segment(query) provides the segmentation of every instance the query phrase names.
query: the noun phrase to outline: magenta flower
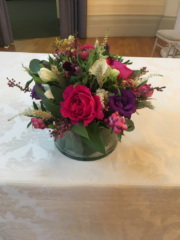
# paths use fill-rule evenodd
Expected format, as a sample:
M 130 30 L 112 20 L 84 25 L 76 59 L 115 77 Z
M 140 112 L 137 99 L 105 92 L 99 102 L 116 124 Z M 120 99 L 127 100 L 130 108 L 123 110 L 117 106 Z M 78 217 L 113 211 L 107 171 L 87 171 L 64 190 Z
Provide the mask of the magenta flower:
M 151 84 L 146 84 L 140 87 L 139 88 L 137 94 L 139 96 L 140 96 L 144 98 L 148 98 L 152 96 L 154 92 L 154 89 L 151 89 Z
M 114 96 L 110 96 L 109 102 L 109 106 L 113 111 L 117 111 L 120 115 L 130 119 L 132 114 L 136 112 L 136 103 L 135 94 L 133 93 L 129 90 L 124 89 L 120 89 L 121 95 L 122 96 L 118 96 L 117 93 L 118 93 L 117 89 Z
M 117 78 L 118 81 L 122 76 L 123 80 L 124 80 L 128 79 L 132 74 L 133 72 L 134 71 L 128 68 L 127 67 L 125 64 L 119 62 L 119 61 L 109 58 L 107 60 L 107 64 L 111 66 L 111 68 L 116 69 L 120 71 L 120 73 Z
M 92 96 L 90 89 L 85 86 L 78 85 L 74 88 L 73 89 L 73 85 L 69 85 L 65 90 L 63 94 L 64 102 L 60 102 L 61 108 L 61 112 L 62 116 L 66 118 L 66 117 L 71 119 L 72 124 L 76 124 L 78 125 L 80 120 L 83 120 L 84 126 L 86 126 L 96 118 L 99 119 L 103 119 L 104 115 L 102 109 L 103 107 L 100 101 L 100 98 L 96 95 Z

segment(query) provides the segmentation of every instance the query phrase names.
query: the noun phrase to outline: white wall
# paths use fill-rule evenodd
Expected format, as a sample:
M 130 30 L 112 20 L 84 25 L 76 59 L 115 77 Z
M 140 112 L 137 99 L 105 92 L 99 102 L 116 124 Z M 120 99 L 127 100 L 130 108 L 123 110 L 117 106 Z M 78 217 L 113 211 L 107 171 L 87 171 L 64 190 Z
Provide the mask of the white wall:
M 165 13 L 164 11 L 164 16 L 172 17 L 176 17 L 178 13 L 178 11 L 180 7 L 180 0 L 167 0 L 166 4 Z

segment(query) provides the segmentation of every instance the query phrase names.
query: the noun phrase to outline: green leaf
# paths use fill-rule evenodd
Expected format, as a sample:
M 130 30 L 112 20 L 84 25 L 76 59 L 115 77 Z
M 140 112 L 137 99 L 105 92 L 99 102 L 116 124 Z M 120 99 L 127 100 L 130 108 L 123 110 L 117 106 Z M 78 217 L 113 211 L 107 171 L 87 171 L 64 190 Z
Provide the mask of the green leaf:
M 51 113 L 54 117 L 61 118 L 62 118 L 62 116 L 60 112 L 60 106 L 58 105 L 56 105 L 52 103 L 50 103 L 48 98 L 46 98 L 45 94 L 44 96 L 44 92 L 36 83 L 35 88 L 36 94 L 37 94 L 39 98 L 43 101 L 44 106 L 46 107 L 47 111 L 51 112 Z
M 146 81 L 144 81 L 136 87 L 138 88 L 136 89 L 140 89 L 139 88 L 147 83 L 147 79 Z
M 134 130 L 135 128 L 133 121 L 129 119 L 125 119 L 126 124 L 128 127 L 128 129 L 126 131 L 130 132 Z
M 42 103 L 41 106 L 41 110 L 46 112 L 46 109 Z
M 34 78 L 33 78 L 35 82 L 42 84 L 45 84 L 45 82 L 40 79 L 42 78 L 36 77 Z
M 118 82 L 118 86 L 120 86 L 122 82 L 123 78 L 124 77 L 121 77 Z
M 37 73 L 38 73 L 38 72 L 40 69 L 40 60 L 36 59 L 35 59 L 31 60 L 31 61 L 29 65 L 29 68 L 32 72 Z
M 122 136 L 123 134 L 124 136 L 123 131 L 119 134 L 117 134 L 119 140 L 121 143 Z
M 103 127 L 107 129 L 109 129 L 109 128 L 105 122 L 101 121 L 98 122 L 99 127 Z
M 58 104 L 63 101 L 64 101 L 63 94 L 64 90 L 55 86 L 50 86 L 53 97 L 54 95 L 55 100 Z
M 86 127 L 89 137 L 89 139 L 86 138 L 81 136 L 82 141 L 83 141 L 91 148 L 103 154 L 107 154 L 106 153 L 102 137 L 98 124 L 96 122 L 92 122 Z
M 74 88 L 79 84 L 81 84 L 81 82 L 78 82 L 74 84 L 73 87 Z
M 55 127 L 51 124 L 50 125 L 49 123 L 48 128 L 52 129 L 55 129 Z
M 25 87 L 25 89 L 29 87 L 29 86 L 33 80 L 32 78 L 31 80 L 27 81 Z
M 89 55 L 87 63 L 85 69 L 86 73 L 87 71 L 87 74 L 90 68 L 94 63 L 96 61 L 96 57 L 95 54 L 96 50 L 92 50 L 91 53 L 88 48 L 87 52 L 88 50 Z
M 85 85 L 89 82 L 88 81 L 89 76 L 85 73 L 83 73 L 82 76 L 83 76 L 82 81 L 83 85 Z
M 35 110 L 38 110 L 38 108 L 37 104 L 33 101 L 33 106 Z
M 73 125 L 71 128 L 71 130 L 78 134 L 79 135 L 84 137 L 88 139 L 89 139 L 89 136 L 85 126 L 84 126 L 83 122 L 79 122 L 79 124 L 77 125 Z
M 42 64 L 39 64 L 40 68 L 44 68 L 46 67 Z
M 27 126 L 28 129 L 32 123 L 31 121 L 30 121 Z

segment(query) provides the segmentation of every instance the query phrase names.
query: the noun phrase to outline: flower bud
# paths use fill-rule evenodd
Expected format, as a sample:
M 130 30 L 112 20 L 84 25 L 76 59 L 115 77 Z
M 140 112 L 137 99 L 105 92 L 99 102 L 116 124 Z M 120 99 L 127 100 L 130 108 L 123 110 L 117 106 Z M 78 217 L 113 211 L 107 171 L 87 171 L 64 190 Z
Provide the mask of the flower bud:
M 112 69 L 110 72 L 110 77 L 109 75 L 110 79 L 115 80 L 113 79 L 117 80 L 117 77 L 120 73 L 120 71 L 116 69 Z
M 100 40 L 96 39 L 94 47 L 99 47 L 99 41 Z
M 42 81 L 47 82 L 52 81 L 53 78 L 54 80 L 55 76 L 53 73 L 53 72 L 46 68 L 41 68 L 39 72 L 38 71 L 39 77 L 40 77 Z
M 48 99 L 54 99 L 54 95 L 53 97 L 51 90 L 47 90 L 44 94 Z

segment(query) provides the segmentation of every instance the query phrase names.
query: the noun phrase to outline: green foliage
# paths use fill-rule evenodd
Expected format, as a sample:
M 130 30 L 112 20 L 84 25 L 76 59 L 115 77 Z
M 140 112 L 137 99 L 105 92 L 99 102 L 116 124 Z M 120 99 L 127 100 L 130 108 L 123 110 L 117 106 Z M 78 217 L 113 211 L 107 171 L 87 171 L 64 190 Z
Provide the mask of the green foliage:
M 81 136 L 82 141 L 83 141 L 91 148 L 103 154 L 107 154 L 106 153 L 102 137 L 99 127 L 97 123 L 93 121 L 94 122 L 92 122 L 86 127 L 89 137 L 89 139 L 86 138 Z
M 33 101 L 33 106 L 35 110 L 38 110 L 38 108 L 37 104 Z
M 55 86 L 50 86 L 52 94 L 54 97 L 57 104 L 58 104 L 63 101 L 64 101 L 63 94 L 64 90 Z
M 123 131 L 119 134 L 117 134 L 119 140 L 121 143 L 121 141 L 123 134 L 124 136 Z
M 125 119 L 126 123 L 126 124 L 128 127 L 128 129 L 126 131 L 130 132 L 134 130 L 135 128 L 133 121 L 129 119 Z
M 29 86 L 33 80 L 32 78 L 31 80 L 27 81 L 25 87 L 25 89 L 29 87 Z
M 110 57 L 115 60 L 119 61 L 119 62 L 127 65 L 131 65 L 133 63 L 131 62 L 130 61 L 130 60 L 123 62 L 125 60 L 121 57 L 123 56 L 113 55 L 111 55 Z
M 46 108 L 44 106 L 42 102 L 41 104 L 41 110 L 46 112 Z
M 42 78 L 36 77 L 32 79 L 34 80 L 34 81 L 41 84 L 45 84 L 45 82 L 40 79 Z
M 51 113 L 54 117 L 61 118 L 62 118 L 62 116 L 60 112 L 60 106 L 49 102 L 49 99 L 45 97 L 47 96 L 44 95 L 44 93 L 40 87 L 39 87 L 36 83 L 35 88 L 36 93 L 38 96 L 42 101 L 47 110 L 47 111 L 51 112 Z
M 71 128 L 71 130 L 78 134 L 79 135 L 87 139 L 89 139 L 89 136 L 87 130 L 82 121 L 80 121 L 78 125 L 73 125 Z
M 89 77 L 87 73 L 86 75 L 85 71 L 83 74 L 82 72 L 82 81 L 83 85 L 87 85 Z
M 30 121 L 27 126 L 28 129 L 31 125 L 33 123 Z
M 100 126 L 98 127 L 103 127 L 107 129 L 109 129 L 109 128 L 105 122 L 103 121 L 99 121 L 96 123 Z
M 36 59 L 34 59 L 30 61 L 29 68 L 33 73 L 38 73 L 38 72 L 40 69 L 40 60 Z
M 55 129 L 53 125 L 51 123 L 50 125 L 49 123 L 48 128 L 53 129 Z

